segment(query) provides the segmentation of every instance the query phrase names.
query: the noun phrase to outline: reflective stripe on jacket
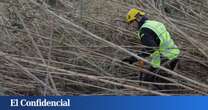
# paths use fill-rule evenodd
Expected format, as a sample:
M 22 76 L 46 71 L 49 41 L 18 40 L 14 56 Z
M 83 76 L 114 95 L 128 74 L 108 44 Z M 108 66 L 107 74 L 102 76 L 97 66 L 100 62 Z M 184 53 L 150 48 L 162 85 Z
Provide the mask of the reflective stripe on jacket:
M 169 33 L 166 29 L 164 25 L 164 24 L 161 23 L 156 21 L 148 20 L 147 20 L 141 27 L 139 31 L 139 34 L 142 28 L 146 28 L 150 29 L 155 32 L 158 37 L 159 37 L 160 41 L 159 49 L 156 49 L 150 56 L 151 63 L 154 68 L 159 68 L 160 66 L 160 62 L 161 62 L 160 58 L 161 54 L 165 57 L 170 60 L 174 59 L 178 57 L 180 53 L 180 51 L 177 46 L 176 46 Z

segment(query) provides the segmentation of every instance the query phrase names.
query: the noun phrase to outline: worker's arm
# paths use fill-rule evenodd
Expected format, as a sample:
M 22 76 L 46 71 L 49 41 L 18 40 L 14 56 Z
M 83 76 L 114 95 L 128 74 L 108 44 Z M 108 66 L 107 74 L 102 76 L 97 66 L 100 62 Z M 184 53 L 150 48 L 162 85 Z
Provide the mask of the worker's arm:
M 147 57 L 151 55 L 155 50 L 155 48 L 158 48 L 160 43 L 160 41 L 156 34 L 151 30 L 147 28 L 143 28 L 141 31 L 141 35 L 140 35 L 142 39 L 141 38 L 141 43 L 145 46 L 147 46 L 141 50 L 142 51 L 138 53 L 138 56 L 143 57 Z
M 147 28 L 143 28 L 141 31 L 141 36 L 142 34 L 141 38 L 142 37 L 141 41 L 144 46 L 147 46 L 144 48 L 139 52 L 138 51 L 138 56 L 142 57 L 144 58 L 149 56 L 154 52 L 156 47 L 159 47 L 160 41 L 161 40 L 157 39 L 157 35 L 151 30 Z M 127 58 L 122 61 L 127 62 L 131 64 L 132 64 L 138 61 L 137 58 L 136 58 L 132 56 L 132 57 Z

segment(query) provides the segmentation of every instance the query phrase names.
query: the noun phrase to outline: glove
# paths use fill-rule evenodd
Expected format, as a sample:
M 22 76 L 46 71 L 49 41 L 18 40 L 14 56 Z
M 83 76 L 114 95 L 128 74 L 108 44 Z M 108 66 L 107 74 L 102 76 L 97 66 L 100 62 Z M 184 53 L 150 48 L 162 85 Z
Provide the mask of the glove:
M 126 58 L 121 61 L 131 64 L 132 64 L 138 61 L 135 57 L 128 57 L 130 58 Z
M 127 58 L 125 59 L 124 59 L 121 61 L 131 64 L 133 63 Z

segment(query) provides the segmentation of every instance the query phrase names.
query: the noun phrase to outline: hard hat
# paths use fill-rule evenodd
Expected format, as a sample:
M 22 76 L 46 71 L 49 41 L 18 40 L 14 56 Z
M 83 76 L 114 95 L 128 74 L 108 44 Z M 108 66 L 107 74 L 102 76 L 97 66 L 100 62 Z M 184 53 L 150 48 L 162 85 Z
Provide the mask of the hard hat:
M 128 13 L 126 18 L 128 23 L 129 23 L 135 20 L 136 18 L 137 13 L 138 14 L 142 16 L 146 15 L 144 14 L 146 13 L 141 10 L 136 8 L 132 8 Z

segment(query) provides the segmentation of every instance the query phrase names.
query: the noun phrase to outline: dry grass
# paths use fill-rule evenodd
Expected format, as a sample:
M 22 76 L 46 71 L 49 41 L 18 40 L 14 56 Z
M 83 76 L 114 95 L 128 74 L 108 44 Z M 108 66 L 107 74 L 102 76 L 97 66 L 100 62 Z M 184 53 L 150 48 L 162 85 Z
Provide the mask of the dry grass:
M 1 28 L 0 53 L 0 94 L 3 95 L 207 95 L 208 93 L 208 47 L 208 33 L 206 32 L 208 23 L 207 6 L 207 2 L 196 0 L 169 0 L 167 3 L 162 0 L 132 0 L 132 2 L 113 0 L 21 0 L 6 0 L 1 2 L 0 8 L 5 9 L 1 13 L 0 24 Z M 136 38 L 136 33 L 130 29 L 124 21 L 124 18 L 129 8 L 138 6 L 148 13 L 148 17 L 162 22 L 167 26 L 176 42 L 182 50 L 178 67 L 174 72 L 162 66 L 161 69 L 174 77 L 168 78 L 152 73 L 145 69 L 139 69 L 136 65 L 131 65 L 121 62 L 121 59 L 131 55 L 143 60 L 147 63 L 150 63 L 146 60 L 135 55 L 136 52 L 143 47 Z M 173 83 L 160 83 L 140 81 L 137 77 L 141 71 L 167 79 Z M 167 85 L 175 88 L 167 90 L 156 90 L 150 85 Z

